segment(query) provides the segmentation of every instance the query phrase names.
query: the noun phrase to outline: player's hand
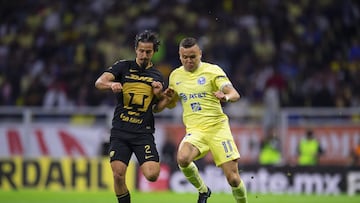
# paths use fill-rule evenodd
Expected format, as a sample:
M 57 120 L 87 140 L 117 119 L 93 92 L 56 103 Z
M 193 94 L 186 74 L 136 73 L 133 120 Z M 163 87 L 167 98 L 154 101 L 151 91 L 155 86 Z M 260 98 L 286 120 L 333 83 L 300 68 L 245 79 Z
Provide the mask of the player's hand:
M 111 89 L 114 93 L 118 93 L 122 91 L 122 87 L 121 83 L 117 82 L 113 82 L 112 84 L 111 82 Z
M 161 82 L 157 81 L 153 81 L 151 84 L 153 89 L 153 94 L 158 98 L 160 98 L 162 94 L 162 92 L 163 86 Z
M 218 92 L 214 92 L 214 96 L 220 100 L 220 101 L 225 102 L 227 101 L 226 98 L 225 94 L 221 91 L 216 91 Z
M 170 100 L 174 97 L 175 91 L 173 90 L 174 89 L 168 88 L 164 91 L 164 95 L 170 99 Z

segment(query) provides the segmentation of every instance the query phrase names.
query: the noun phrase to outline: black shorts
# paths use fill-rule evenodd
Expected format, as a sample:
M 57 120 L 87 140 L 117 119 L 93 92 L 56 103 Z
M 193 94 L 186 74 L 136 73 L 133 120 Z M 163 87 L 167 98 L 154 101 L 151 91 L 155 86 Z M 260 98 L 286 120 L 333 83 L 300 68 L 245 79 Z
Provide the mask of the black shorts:
M 159 156 L 154 139 L 153 134 L 149 133 L 145 134 L 139 133 L 132 133 L 112 128 L 111 131 L 109 151 L 110 161 L 118 160 L 124 162 L 127 166 L 133 152 L 137 158 L 140 165 L 147 161 L 154 161 L 159 162 Z

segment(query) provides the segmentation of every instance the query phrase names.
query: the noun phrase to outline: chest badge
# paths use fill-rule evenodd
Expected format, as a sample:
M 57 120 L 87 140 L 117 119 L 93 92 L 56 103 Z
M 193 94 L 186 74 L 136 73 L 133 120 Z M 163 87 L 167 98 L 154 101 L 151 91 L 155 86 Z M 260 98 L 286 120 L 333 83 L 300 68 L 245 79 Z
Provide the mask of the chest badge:
M 197 81 L 198 84 L 200 85 L 204 85 L 206 81 L 205 77 L 199 77 Z

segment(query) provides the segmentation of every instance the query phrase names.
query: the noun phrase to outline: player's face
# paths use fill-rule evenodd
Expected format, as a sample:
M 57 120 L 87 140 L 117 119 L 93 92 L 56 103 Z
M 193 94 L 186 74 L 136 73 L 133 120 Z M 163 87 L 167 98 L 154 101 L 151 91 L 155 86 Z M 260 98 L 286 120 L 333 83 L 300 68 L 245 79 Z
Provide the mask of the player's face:
M 149 65 L 154 54 L 153 43 L 151 42 L 139 42 L 137 47 L 135 51 L 136 51 L 136 61 L 138 65 L 144 68 L 145 68 Z
M 189 48 L 180 47 L 179 52 L 180 60 L 185 69 L 186 70 L 192 72 L 196 70 L 199 65 L 201 58 L 201 52 L 200 48 L 196 45 L 193 46 Z

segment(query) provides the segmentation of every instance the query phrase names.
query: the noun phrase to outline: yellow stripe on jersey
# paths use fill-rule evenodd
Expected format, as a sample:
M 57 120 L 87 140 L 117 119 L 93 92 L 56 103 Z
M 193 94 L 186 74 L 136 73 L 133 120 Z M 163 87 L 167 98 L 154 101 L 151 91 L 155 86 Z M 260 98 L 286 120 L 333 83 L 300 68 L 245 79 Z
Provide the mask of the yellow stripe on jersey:
M 227 116 L 223 112 L 220 102 L 214 95 L 213 93 L 221 89 L 227 84 L 232 84 L 223 70 L 218 66 L 213 64 L 201 62 L 200 67 L 193 72 L 186 71 L 183 66 L 176 69 L 171 73 L 169 80 L 169 87 L 175 90 L 180 98 L 183 108 L 183 120 L 186 127 L 189 128 L 205 129 L 225 120 L 227 120 Z

